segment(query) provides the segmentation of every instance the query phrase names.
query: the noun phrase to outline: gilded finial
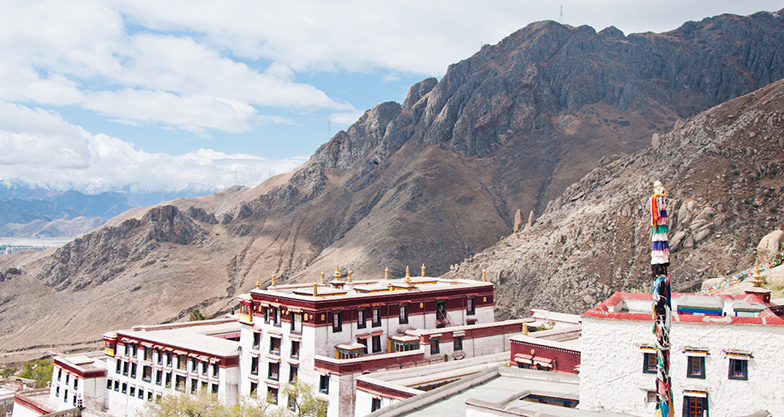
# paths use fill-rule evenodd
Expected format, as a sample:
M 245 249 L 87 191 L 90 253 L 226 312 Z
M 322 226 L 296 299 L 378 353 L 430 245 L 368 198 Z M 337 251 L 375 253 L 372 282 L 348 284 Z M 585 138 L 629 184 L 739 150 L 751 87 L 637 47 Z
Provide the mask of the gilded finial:
M 484 267 L 482 270 L 482 281 L 485 282 L 486 282 L 486 270 Z
M 256 288 L 259 289 L 260 289 L 260 276 L 257 276 Z
M 274 271 L 272 274 L 272 286 L 276 286 L 276 274 Z
M 526 322 L 523 322 L 522 327 L 522 332 L 525 336 L 526 335 L 529 333 L 528 327 Z
M 389 269 L 387 266 L 385 269 L 385 279 L 388 279 L 389 277 Z
M 760 287 L 764 282 L 764 280 L 762 279 L 759 267 L 758 256 L 756 260 L 755 258 L 755 266 L 754 270 L 752 274 L 752 279 L 751 281 L 754 287 Z
M 405 280 L 407 284 L 410 284 L 411 276 L 410 278 L 409 268 L 407 265 L 406 270 L 406 275 Z
M 321 274 L 321 283 L 324 284 L 325 284 L 325 273 L 322 269 Z
M 336 264 L 336 269 L 334 273 L 334 277 L 336 280 L 340 278 L 341 275 L 338 264 L 337 266 Z
M 425 277 L 426 275 L 426 268 L 424 263 L 423 262 L 421 269 L 421 273 L 422 275 L 420 276 Z
M 352 271 L 350 268 L 348 271 L 348 282 L 351 282 L 352 280 Z
M 318 296 L 318 283 L 315 281 L 314 280 L 313 287 L 313 296 Z

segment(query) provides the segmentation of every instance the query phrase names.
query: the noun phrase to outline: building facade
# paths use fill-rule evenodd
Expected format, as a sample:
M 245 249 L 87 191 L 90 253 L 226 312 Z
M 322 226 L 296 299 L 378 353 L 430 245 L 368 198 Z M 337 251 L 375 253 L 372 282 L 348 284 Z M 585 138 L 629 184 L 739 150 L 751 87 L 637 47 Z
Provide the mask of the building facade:
M 741 416 L 764 410 L 776 415 L 784 415 L 784 392 L 781 388 L 781 365 L 784 361 L 784 321 L 768 309 L 765 301 L 753 295 L 744 296 L 673 294 L 670 367 L 675 414 L 686 416 Z M 655 337 L 652 333 L 651 295 L 618 293 L 582 316 L 580 408 L 586 410 L 620 412 L 632 414 L 653 414 L 656 404 L 655 382 L 656 374 Z

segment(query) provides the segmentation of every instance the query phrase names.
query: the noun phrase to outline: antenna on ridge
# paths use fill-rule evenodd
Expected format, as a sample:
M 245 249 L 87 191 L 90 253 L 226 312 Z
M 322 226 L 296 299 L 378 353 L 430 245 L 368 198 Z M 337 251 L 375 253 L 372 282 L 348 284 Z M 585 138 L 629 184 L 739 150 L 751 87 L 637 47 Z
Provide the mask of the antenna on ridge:
M 559 23 L 563 24 L 563 4 L 561 4 L 560 7 Z
M 328 119 L 328 125 L 327 123 L 328 133 L 328 138 L 326 139 L 330 139 L 331 137 L 331 121 L 332 120 Z

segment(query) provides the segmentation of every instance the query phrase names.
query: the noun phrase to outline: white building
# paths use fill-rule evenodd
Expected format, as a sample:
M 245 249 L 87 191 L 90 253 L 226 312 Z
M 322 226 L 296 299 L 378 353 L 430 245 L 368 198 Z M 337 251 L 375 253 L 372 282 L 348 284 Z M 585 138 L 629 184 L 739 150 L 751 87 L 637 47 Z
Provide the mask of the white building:
M 337 278 L 328 283 L 272 286 L 264 290 L 256 289 L 241 297 L 242 348 L 240 394 L 265 397 L 273 404 L 295 408 L 294 399 L 283 388 L 287 382 L 303 381 L 317 389 L 317 397 L 328 404 L 328 416 L 333 417 L 355 415 L 357 377 L 371 371 L 402 368 L 509 350 L 510 336 L 521 332 L 523 319 L 494 323 L 493 283 L 468 280 L 447 280 L 423 276 L 365 281 L 344 281 Z M 382 397 L 372 399 L 368 410 L 356 410 L 361 416 L 382 406 Z
M 675 415 L 690 416 L 734 416 L 749 415 L 759 410 L 765 410 L 775 415 L 784 415 L 784 393 L 782 389 L 784 356 L 784 321 L 767 308 L 768 303 L 754 295 L 743 296 L 674 294 L 672 298 L 672 316 L 670 366 Z M 656 405 L 655 385 L 656 373 L 651 295 L 617 293 L 597 307 L 582 314 L 582 325 L 580 388 L 580 408 L 584 410 L 619 412 L 635 415 L 652 415 Z

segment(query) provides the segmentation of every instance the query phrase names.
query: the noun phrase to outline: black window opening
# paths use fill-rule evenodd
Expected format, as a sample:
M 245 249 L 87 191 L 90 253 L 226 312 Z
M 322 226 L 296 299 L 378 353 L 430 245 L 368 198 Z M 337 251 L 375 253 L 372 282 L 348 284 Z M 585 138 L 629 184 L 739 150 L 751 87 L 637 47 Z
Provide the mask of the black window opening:
M 212 393 L 217 394 L 219 390 L 219 385 L 217 384 L 212 384 Z
M 257 394 L 257 390 L 258 384 L 254 382 L 251 382 L 250 387 L 250 395 L 251 397 L 255 397 Z
M 129 396 L 131 397 L 135 397 L 136 393 L 136 388 L 133 386 L 132 385 L 129 389 Z
M 114 383 L 114 391 L 119 392 L 119 386 L 120 384 L 118 380 L 115 380 Z
M 122 383 L 121 393 L 125 394 L 127 391 L 127 383 Z
M 137 398 L 142 399 L 144 398 L 144 390 L 142 388 L 138 388 L 137 394 Z
M 155 373 L 155 384 L 158 385 L 162 385 L 162 379 L 163 372 L 160 370 L 156 370 Z
M 684 396 L 683 401 L 683 417 L 708 417 L 708 400 L 707 395 L 703 397 Z
M 262 337 L 261 333 L 255 332 L 253 334 L 253 344 L 252 348 L 256 350 L 260 350 L 261 337 Z
M 448 322 L 446 306 L 446 301 L 437 301 L 436 306 L 436 328 L 442 328 L 447 326 Z
M 430 341 L 430 354 L 439 354 L 440 352 L 440 346 L 439 339 L 437 338 L 431 338 Z
M 736 380 L 748 380 L 748 376 L 747 367 L 748 360 L 742 359 L 730 358 L 729 365 L 729 379 Z
M 219 365 L 218 363 L 214 363 L 213 366 L 213 377 L 218 377 L 219 375 Z
M 281 339 L 276 337 L 270 337 L 270 354 L 276 355 L 280 356 L 280 351 Z
M 376 353 L 381 352 L 381 336 L 379 335 L 375 335 L 377 336 L 372 336 L 372 343 L 373 353 Z
M 357 328 L 366 328 L 366 309 L 362 308 L 358 309 L 357 310 Z
M 294 365 L 290 365 L 289 368 L 289 383 L 296 384 L 298 379 L 298 367 Z
M 463 336 L 455 336 L 454 339 L 454 345 L 453 350 L 456 351 L 462 351 L 463 349 Z
M 705 379 L 705 356 L 688 356 L 687 378 L 694 378 Z
M 127 376 L 128 374 L 129 363 L 127 362 L 123 362 L 123 370 L 122 374 Z
M 329 375 L 320 375 L 319 384 L 319 392 L 324 394 L 328 394 L 329 392 Z
M 152 378 L 152 368 L 149 366 L 143 366 L 143 369 L 142 380 L 146 382 L 151 382 Z
M 380 307 L 377 307 L 372 309 L 372 327 L 380 327 L 381 325 L 381 314 Z
M 195 394 L 197 392 L 198 384 L 197 380 L 193 379 L 191 379 L 190 382 L 190 390 L 191 394 Z
M 293 412 L 296 412 L 296 397 L 293 393 L 289 393 L 288 395 L 287 402 L 287 408 Z
M 267 402 L 271 404 L 276 405 L 278 404 L 278 389 L 273 387 L 267 387 Z
M 299 358 L 300 345 L 300 341 L 291 341 L 291 350 L 290 357 L 295 359 Z
M 130 377 L 132 378 L 136 378 L 137 370 L 137 364 L 135 363 L 131 363 L 130 370 Z
M 653 374 L 657 373 L 657 358 L 655 353 L 644 353 L 643 369 L 643 373 L 651 373 Z
M 291 332 L 296 333 L 301 333 L 302 331 L 302 326 L 303 318 L 302 313 L 292 313 L 291 318 Z
M 176 376 L 175 385 L 175 390 L 179 391 L 180 392 L 185 392 L 186 379 L 184 376 L 178 375 Z
M 475 315 L 475 301 L 474 297 L 470 297 L 468 298 L 467 299 L 467 314 L 470 315 Z
M 399 324 L 407 324 L 408 322 L 408 305 L 406 304 L 401 304 L 399 307 Z
M 333 311 L 332 314 L 332 328 L 333 332 L 341 332 L 342 330 L 342 311 Z
M 360 344 L 364 345 L 363 353 L 366 354 L 368 354 L 368 342 L 367 338 L 358 338 L 357 341 Z
M 272 308 L 271 311 L 271 320 L 273 325 L 276 326 L 280 327 L 281 323 L 280 322 L 279 308 Z
M 280 364 L 276 362 L 270 362 L 268 368 L 268 379 L 276 381 L 279 380 L 279 372 Z
M 381 407 L 381 399 L 379 398 L 373 398 L 372 401 L 371 408 L 371 412 L 373 412 L 380 409 Z
M 250 373 L 253 375 L 258 375 L 259 359 L 256 357 L 252 357 L 251 360 L 251 368 Z

